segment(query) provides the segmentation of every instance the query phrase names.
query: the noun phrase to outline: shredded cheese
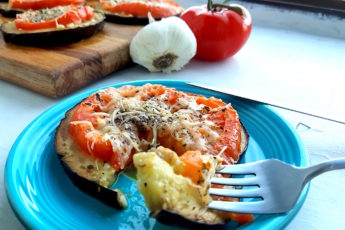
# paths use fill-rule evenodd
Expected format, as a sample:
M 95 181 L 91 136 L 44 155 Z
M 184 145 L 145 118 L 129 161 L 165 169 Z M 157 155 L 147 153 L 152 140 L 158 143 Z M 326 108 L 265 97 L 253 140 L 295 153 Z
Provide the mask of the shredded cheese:
M 153 136 L 151 144 L 153 147 L 154 148 L 156 148 L 157 142 L 157 124 L 155 123 L 153 127 Z
M 217 155 L 217 157 L 220 157 L 223 152 L 224 154 L 224 152 L 227 148 L 227 146 L 224 146 L 221 150 Z
M 112 100 L 106 105 L 101 107 L 102 112 L 96 112 L 91 115 L 100 119 L 98 127 L 87 134 L 88 141 L 91 140 L 87 144 L 90 154 L 94 147 L 96 140 L 93 136 L 96 132 L 102 136 L 102 141 L 110 141 L 113 151 L 118 153 L 125 158 L 130 155 L 133 147 L 137 152 L 146 151 L 150 148 L 156 148 L 159 144 L 159 137 L 169 134 L 178 142 L 182 144 L 186 150 L 191 149 L 206 152 L 213 148 L 214 145 L 219 137 L 219 129 L 217 132 L 217 125 L 212 121 L 208 119 L 208 115 L 203 112 L 205 105 L 197 104 L 194 97 L 179 97 L 174 105 L 168 105 L 169 94 L 164 93 L 157 97 L 152 97 L 145 100 L 141 99 L 141 93 L 136 93 L 132 96 L 122 96 L 115 88 L 109 91 L 103 90 L 98 94 L 111 94 Z M 144 132 L 149 133 L 151 140 L 137 137 Z M 88 121 L 75 121 L 70 124 L 81 124 L 86 123 L 92 127 L 92 123 Z M 226 145 L 218 154 L 217 158 L 227 149 Z M 125 167 L 125 162 L 120 161 L 120 168 Z

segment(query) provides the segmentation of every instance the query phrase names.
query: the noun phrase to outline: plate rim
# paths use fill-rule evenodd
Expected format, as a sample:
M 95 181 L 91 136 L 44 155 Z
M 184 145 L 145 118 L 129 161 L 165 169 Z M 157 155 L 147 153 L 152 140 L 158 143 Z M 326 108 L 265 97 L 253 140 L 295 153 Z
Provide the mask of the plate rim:
M 148 79 L 146 80 L 140 80 L 119 82 L 96 87 L 79 92 L 69 96 L 51 106 L 43 111 L 28 124 L 17 137 L 8 154 L 5 166 L 4 175 L 5 193 L 11 208 L 17 218 L 25 228 L 34 229 L 44 227 L 44 224 L 31 217 L 28 213 L 20 210 L 19 206 L 23 205 L 17 198 L 10 194 L 16 194 L 15 189 L 15 185 L 11 180 L 10 172 L 12 168 L 16 148 L 20 143 L 23 137 L 31 127 L 35 125 L 38 121 L 48 113 L 67 103 L 75 105 L 75 101 L 80 98 L 81 100 L 96 91 L 110 87 L 120 87 L 124 85 L 141 85 L 149 83 L 154 84 L 173 84 L 177 86 L 169 86 L 171 87 L 177 87 L 181 84 L 185 84 L 187 88 L 195 88 L 185 83 L 190 83 L 193 81 L 187 80 L 155 79 Z M 300 153 L 301 160 L 301 164 L 308 166 L 310 165 L 310 160 L 308 152 L 299 135 L 289 122 L 276 111 L 269 106 L 264 104 L 255 102 L 253 101 L 252 103 L 259 105 L 261 109 L 266 110 L 266 112 L 271 113 L 282 123 L 284 123 L 295 139 Z M 288 225 L 301 209 L 309 193 L 310 184 L 309 182 L 303 190 L 295 207 L 285 215 L 277 217 L 277 219 L 270 220 L 272 225 L 272 221 L 276 223 L 275 227 L 281 229 Z M 252 229 L 251 225 L 245 225 L 238 228 L 239 229 Z M 205 84 L 205 83 L 194 81 L 192 83 Z M 208 91 L 213 92 L 212 90 L 204 89 L 200 89 L 203 91 Z M 226 95 L 226 93 L 216 92 L 214 93 Z

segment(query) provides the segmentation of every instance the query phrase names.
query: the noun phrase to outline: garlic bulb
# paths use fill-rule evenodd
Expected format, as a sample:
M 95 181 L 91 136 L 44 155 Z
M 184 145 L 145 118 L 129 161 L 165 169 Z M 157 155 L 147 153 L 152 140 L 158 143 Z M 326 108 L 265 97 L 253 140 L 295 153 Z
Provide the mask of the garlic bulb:
M 175 70 L 179 70 L 196 54 L 196 39 L 193 33 L 185 22 L 181 19 L 177 17 L 169 17 L 158 21 L 154 21 L 143 28 L 135 35 L 130 44 L 130 54 L 133 61 L 145 67 L 152 72 L 170 72 Z

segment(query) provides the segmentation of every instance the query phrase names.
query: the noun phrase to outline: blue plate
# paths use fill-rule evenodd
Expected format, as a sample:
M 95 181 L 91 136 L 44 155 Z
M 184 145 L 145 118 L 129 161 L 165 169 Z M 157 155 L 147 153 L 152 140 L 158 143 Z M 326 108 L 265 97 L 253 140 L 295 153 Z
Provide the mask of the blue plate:
M 121 211 L 110 208 L 82 192 L 74 186 L 63 170 L 54 148 L 54 138 L 55 130 L 66 111 L 96 90 L 92 90 L 71 97 L 52 107 L 35 119 L 19 136 L 10 151 L 5 170 L 5 182 L 7 195 L 10 203 L 19 220 L 27 227 L 31 229 L 152 229 L 170 228 L 169 226 L 163 225 L 150 218 L 142 197 L 137 191 L 135 181 L 123 175 L 115 186 L 120 187 L 128 197 L 129 205 L 128 209 Z M 232 104 L 238 112 L 241 119 L 251 137 L 247 151 L 240 162 L 250 162 L 268 158 L 276 158 L 297 166 L 308 166 L 308 158 L 304 146 L 293 128 L 276 113 L 264 105 L 227 96 L 223 94 L 195 88 L 187 85 L 180 81 L 171 81 L 160 80 L 156 81 L 140 81 L 116 84 L 115 88 L 126 84 L 139 85 L 150 83 L 162 84 L 180 90 L 207 96 L 214 96 Z M 260 228 L 275 229 L 282 228 L 288 224 L 301 207 L 307 195 L 309 185 L 303 191 L 296 205 L 290 212 L 278 215 L 257 215 L 254 222 L 240 227 L 242 229 L 256 229 Z M 230 222 L 228 228 L 234 228 L 235 224 Z

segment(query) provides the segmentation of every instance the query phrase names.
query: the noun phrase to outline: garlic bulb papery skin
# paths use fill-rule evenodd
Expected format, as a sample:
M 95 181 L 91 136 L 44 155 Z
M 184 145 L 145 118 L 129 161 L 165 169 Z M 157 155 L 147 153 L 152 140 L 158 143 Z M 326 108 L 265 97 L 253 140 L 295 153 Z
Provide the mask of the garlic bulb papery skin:
M 180 70 L 196 54 L 197 45 L 195 36 L 186 23 L 181 19 L 177 17 L 169 17 L 161 20 L 152 22 L 144 27 L 135 35 L 130 44 L 130 55 L 133 61 L 134 62 L 145 67 L 152 72 L 168 72 Z

